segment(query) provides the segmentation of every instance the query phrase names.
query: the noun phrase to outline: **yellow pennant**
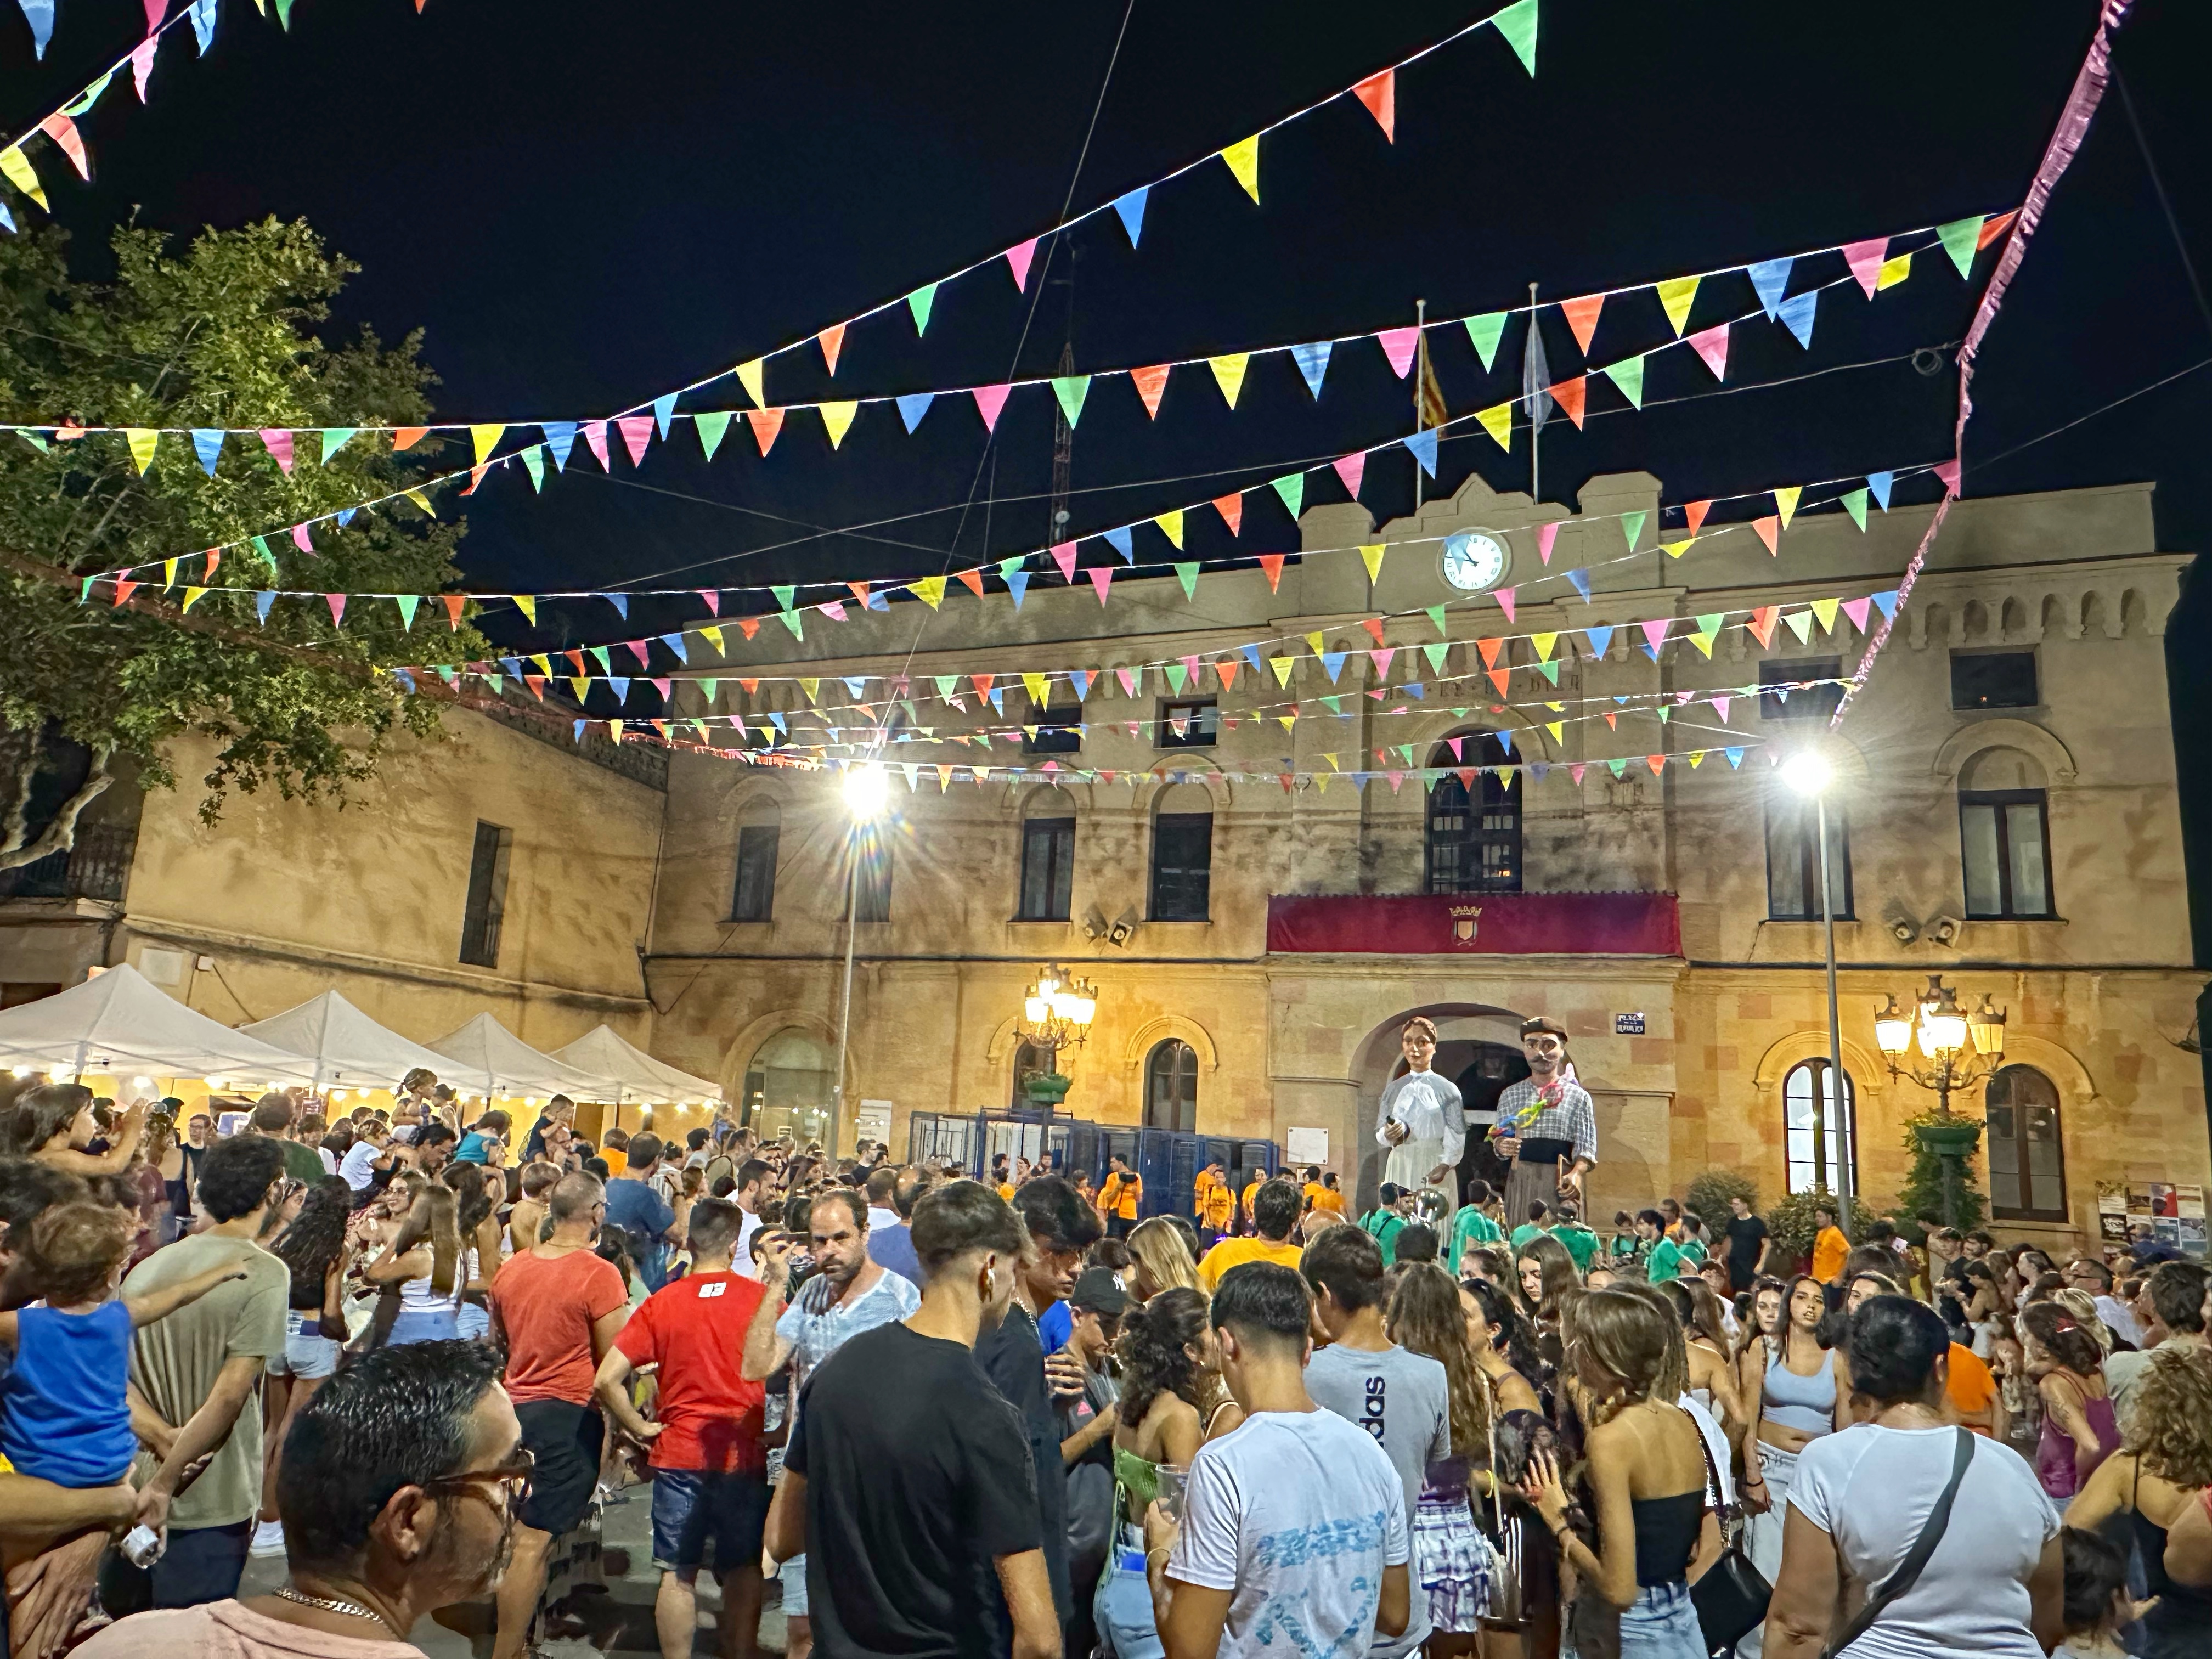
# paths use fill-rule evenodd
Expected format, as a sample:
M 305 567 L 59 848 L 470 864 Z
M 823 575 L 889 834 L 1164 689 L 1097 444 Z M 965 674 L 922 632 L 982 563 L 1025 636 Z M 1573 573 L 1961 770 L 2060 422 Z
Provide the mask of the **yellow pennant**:
M 1230 408 L 1235 409 L 1250 358 L 1249 353 L 1233 353 L 1208 359 L 1209 365 Z
M 510 596 L 513 602 L 526 618 L 534 625 L 536 616 L 536 599 L 534 596 L 517 594 Z
M 1368 573 L 1369 579 L 1371 583 L 1379 579 L 1379 571 L 1387 550 L 1387 544 L 1360 545 L 1358 551 Z
M 1289 715 L 1279 715 L 1274 717 L 1285 731 L 1292 729 L 1297 717 L 1296 714 Z
M 613 742 L 619 744 L 622 740 L 626 722 L 621 719 L 613 719 L 607 721 L 610 736 Z
M 37 175 L 20 146 L 13 145 L 0 152 L 0 173 L 36 203 L 41 209 L 51 211 L 47 199 Z
M 1305 641 L 1313 654 L 1317 658 L 1324 653 L 1324 635 L 1317 630 L 1305 635 Z
M 1548 662 L 1551 659 L 1559 635 L 1556 632 L 1534 634 L 1530 636 L 1531 642 L 1537 653 L 1540 662 Z
M 1703 750 L 1691 751 L 1689 758 L 1689 763 L 1692 769 L 1696 769 L 1701 763 L 1704 757 L 1708 751 Z
M 1884 261 L 1879 268 L 1876 284 L 1876 293 L 1904 282 L 1910 275 L 1912 256 L 1910 252 Z
M 173 557 L 164 560 L 163 564 L 165 575 L 164 585 L 165 590 L 174 586 L 179 562 L 177 558 Z
M 144 474 L 154 459 L 160 434 L 156 430 L 132 428 L 126 430 L 126 438 L 132 458 L 141 475 Z
M 494 451 L 505 429 L 504 423 L 472 424 L 469 428 L 472 442 L 475 462 L 480 465 L 485 462 Z
M 763 409 L 767 407 L 763 389 L 764 362 L 757 359 L 738 366 L 735 371 L 737 378 L 757 407 Z
M 1662 542 L 1661 550 L 1670 557 L 1680 558 L 1698 538 L 1692 536 L 1676 542 Z
M 933 610 L 940 606 L 945 590 L 945 578 L 940 575 L 920 579 L 909 585 L 911 590 Z
M 819 408 L 834 450 L 841 445 L 843 437 L 853 422 L 857 409 L 857 403 L 854 401 L 822 404 Z
M 182 608 L 185 612 L 189 612 L 192 607 L 208 591 L 205 587 L 187 586 L 184 594 Z
M 1179 550 L 1183 548 L 1183 510 L 1174 509 L 1157 516 L 1154 521 L 1158 524 L 1172 544 Z
M 1656 285 L 1658 295 L 1666 315 L 1675 334 L 1680 337 L 1682 333 L 1701 279 L 1698 276 L 1691 276 L 1662 282 Z
M 720 655 L 726 655 L 724 643 L 723 629 L 718 625 L 702 626 L 697 631 Z
M 549 655 L 541 653 L 534 653 L 529 659 L 537 667 L 541 674 L 551 678 L 551 670 Z
M 1032 706 L 1041 709 L 1047 707 L 1048 696 L 1047 677 L 1042 672 L 1024 672 L 1021 676 Z
M 1239 184 L 1256 204 L 1261 199 L 1258 175 L 1260 137 L 1255 135 L 1228 147 L 1219 153 Z
M 1511 403 L 1504 403 L 1477 412 L 1475 418 L 1485 431 L 1503 448 L 1510 450 Z
M 1812 609 L 1823 632 L 1832 632 L 1840 602 L 1836 597 L 1812 600 Z
M 588 691 L 591 682 L 586 677 L 571 677 L 571 684 L 574 693 L 580 706 L 583 703 Z
M 1289 656 L 1279 656 L 1268 658 L 1269 665 L 1278 678 L 1279 686 L 1286 688 L 1295 666 L 1295 658 Z
M 1698 648 L 1705 658 L 1710 659 L 1712 653 L 1716 635 L 1711 633 L 1699 633 L 1691 636 L 1691 643 Z
M 1787 528 L 1794 517 L 1802 492 L 1802 487 L 1790 486 L 1774 489 L 1773 493 L 1783 527 Z
M 1545 728 L 1555 742 L 1563 742 L 1564 722 L 1559 721 L 1545 722 Z
M 429 499 L 420 489 L 409 489 L 403 492 L 405 497 L 416 504 L 428 515 L 435 518 L 435 512 Z
M 820 683 L 819 678 L 801 678 L 799 682 L 803 692 L 810 704 L 816 703 Z

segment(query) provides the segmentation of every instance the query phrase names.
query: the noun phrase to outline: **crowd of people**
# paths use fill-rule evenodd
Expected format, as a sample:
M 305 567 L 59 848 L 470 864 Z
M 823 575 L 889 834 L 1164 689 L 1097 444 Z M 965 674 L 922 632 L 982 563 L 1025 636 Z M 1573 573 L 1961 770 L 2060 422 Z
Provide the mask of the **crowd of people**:
M 647 1128 L 585 1139 L 558 1098 L 526 1126 L 498 1109 L 469 1115 L 425 1073 L 382 1110 L 272 1093 L 228 1134 L 161 1102 L 116 1109 L 76 1086 L 25 1079 L 0 1105 L 0 1532 L 11 1652 L 39 1659 L 81 1641 L 90 1659 L 407 1659 L 418 1618 L 477 1603 L 500 1659 L 589 1627 L 595 1528 L 610 1498 L 648 1482 L 657 1634 L 665 1659 L 690 1656 L 707 1623 L 723 1659 L 753 1659 L 768 1599 L 781 1604 L 787 1656 L 993 1655 L 1032 1659 L 1355 1659 L 1844 1655 L 2212 1654 L 2212 1362 L 2205 1270 L 2154 1247 L 2052 1258 L 1981 1233 L 1885 1222 L 1848 1239 L 1832 1211 L 1793 1261 L 1744 1194 L 1716 1216 L 1664 1199 L 1600 1231 L 1583 1218 L 1589 1157 L 1564 1091 L 1534 1098 L 1528 1124 L 1561 1128 L 1549 1187 L 1456 1181 L 1445 1128 L 1387 1139 L 1379 1200 L 1355 1217 L 1332 1173 L 1206 1169 L 1166 1206 L 1125 1158 L 1075 1171 L 1007 1157 L 971 1177 L 865 1144 L 845 1159 L 720 1121 L 670 1143 Z M 252 1554 L 284 1559 L 281 1587 L 237 1599 Z M 1442 1121 L 1456 1101 L 1415 1088 L 1407 1109 Z

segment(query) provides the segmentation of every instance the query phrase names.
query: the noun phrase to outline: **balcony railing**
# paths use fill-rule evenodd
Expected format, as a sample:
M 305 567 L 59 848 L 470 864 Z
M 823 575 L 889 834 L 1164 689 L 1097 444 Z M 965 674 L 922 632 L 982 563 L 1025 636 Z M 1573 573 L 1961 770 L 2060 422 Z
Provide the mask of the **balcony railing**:
M 0 871 L 0 897 L 58 899 L 81 898 L 120 903 L 135 853 L 137 827 L 131 824 L 90 824 L 78 826 L 71 847 L 27 865 Z

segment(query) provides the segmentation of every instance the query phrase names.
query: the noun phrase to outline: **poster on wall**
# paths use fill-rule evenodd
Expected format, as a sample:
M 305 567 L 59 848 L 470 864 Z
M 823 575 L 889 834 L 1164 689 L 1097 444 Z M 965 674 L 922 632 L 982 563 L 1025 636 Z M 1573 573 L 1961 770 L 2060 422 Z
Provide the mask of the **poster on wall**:
M 2179 1243 L 2185 1255 L 2197 1261 L 2205 1260 L 2208 1247 L 2207 1224 L 2203 1188 L 2197 1185 L 2179 1185 L 2175 1188 Z
M 2113 1182 L 2099 1182 L 2096 1186 L 2100 1240 L 2106 1243 L 2124 1246 L 2130 1238 L 2127 1194 L 2125 1183 Z

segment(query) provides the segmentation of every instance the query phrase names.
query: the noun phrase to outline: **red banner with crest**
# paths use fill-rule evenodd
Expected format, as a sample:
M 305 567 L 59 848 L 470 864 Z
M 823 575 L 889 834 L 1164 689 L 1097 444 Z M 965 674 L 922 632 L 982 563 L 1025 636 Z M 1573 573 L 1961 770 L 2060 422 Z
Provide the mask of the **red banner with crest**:
M 1679 956 L 1681 952 L 1675 896 L 1659 892 L 1560 892 L 1545 893 L 1389 896 L 1272 896 L 1269 902 L 1267 948 L 1271 953 L 1457 954 L 1540 954 Z

